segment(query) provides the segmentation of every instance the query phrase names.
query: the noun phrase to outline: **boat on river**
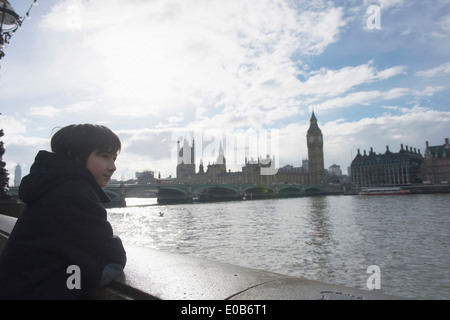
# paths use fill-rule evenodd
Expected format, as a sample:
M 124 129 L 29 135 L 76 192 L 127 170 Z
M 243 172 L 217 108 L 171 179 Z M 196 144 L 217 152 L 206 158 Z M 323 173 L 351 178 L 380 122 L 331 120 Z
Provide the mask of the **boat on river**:
M 400 187 L 386 187 L 384 188 L 362 188 L 362 189 L 359 193 L 359 195 L 402 195 L 411 194 L 411 190 L 407 190 L 403 189 Z

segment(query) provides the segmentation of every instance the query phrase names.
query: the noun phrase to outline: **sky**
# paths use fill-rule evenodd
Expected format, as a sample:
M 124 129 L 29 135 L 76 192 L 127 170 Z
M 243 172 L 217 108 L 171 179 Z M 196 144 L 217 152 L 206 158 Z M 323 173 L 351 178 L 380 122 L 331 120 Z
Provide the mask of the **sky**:
M 402 144 L 419 149 L 424 153 L 426 140 L 432 145 L 442 145 L 450 133 L 450 0 L 353 0 L 347 1 L 253 0 L 40 0 L 4 51 L 6 55 L 0 62 L 0 128 L 4 128 L 5 160 L 12 185 L 16 164 L 22 165 L 22 175 L 27 174 L 38 150 L 49 150 L 49 142 L 56 129 L 74 123 L 94 123 L 108 126 L 121 138 L 122 145 L 114 178 L 118 180 L 134 178 L 137 171 L 151 170 L 163 177 L 176 176 L 177 141 L 195 139 L 197 171 L 200 160 L 205 165 L 216 161 L 220 144 L 224 147 L 228 170 L 240 172 L 246 158 L 274 156 L 278 168 L 288 164 L 298 168 L 307 157 L 306 133 L 313 110 L 323 134 L 325 168 L 339 164 L 344 174 L 359 149 L 384 153 L 387 146 L 396 153 Z M 32 0 L 10 0 L 11 4 L 22 17 L 28 9 Z

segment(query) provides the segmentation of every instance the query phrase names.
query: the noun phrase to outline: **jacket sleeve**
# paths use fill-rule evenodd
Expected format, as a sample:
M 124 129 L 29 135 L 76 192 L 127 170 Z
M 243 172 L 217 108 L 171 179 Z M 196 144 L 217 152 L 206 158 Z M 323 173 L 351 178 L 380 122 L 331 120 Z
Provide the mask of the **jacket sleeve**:
M 116 263 L 112 263 L 107 265 L 106 265 L 102 273 L 100 283 L 101 286 L 105 286 L 112 282 L 115 278 L 122 274 L 123 270 L 124 267 L 121 265 Z
M 61 192 L 59 200 L 66 205 L 64 217 L 63 228 L 61 228 L 60 238 L 61 242 L 64 246 L 61 251 L 68 262 L 80 267 L 81 273 L 81 283 L 85 282 L 87 286 L 94 285 L 105 285 L 109 283 L 116 277 L 121 274 L 126 262 L 126 254 L 121 239 L 113 234 L 112 228 L 106 217 L 106 211 L 101 204 L 97 196 L 87 182 L 79 181 L 75 186 L 72 181 L 70 188 L 66 188 L 69 192 Z

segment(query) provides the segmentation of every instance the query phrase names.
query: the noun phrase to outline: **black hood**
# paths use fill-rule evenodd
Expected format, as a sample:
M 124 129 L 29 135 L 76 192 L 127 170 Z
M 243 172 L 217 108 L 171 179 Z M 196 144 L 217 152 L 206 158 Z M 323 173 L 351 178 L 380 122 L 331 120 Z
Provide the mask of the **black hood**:
M 96 182 L 89 170 L 68 157 L 64 155 L 43 151 L 39 151 L 33 164 L 30 169 L 30 174 L 24 177 L 21 182 L 19 189 L 19 197 L 24 203 L 29 204 L 37 200 L 47 191 L 64 181 L 75 178 L 86 180 L 92 187 L 102 203 L 106 203 L 111 201 L 104 191 L 102 189 Z

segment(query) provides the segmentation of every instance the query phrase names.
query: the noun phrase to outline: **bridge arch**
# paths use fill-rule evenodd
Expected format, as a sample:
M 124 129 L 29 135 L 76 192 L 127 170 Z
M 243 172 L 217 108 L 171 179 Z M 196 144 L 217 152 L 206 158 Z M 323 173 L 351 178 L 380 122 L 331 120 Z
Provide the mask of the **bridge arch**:
M 116 202 L 120 201 L 120 194 L 117 193 L 111 190 L 104 189 L 105 192 L 111 200 L 112 202 Z
M 285 186 L 280 186 L 278 193 L 279 197 L 296 197 L 304 195 L 304 189 L 302 186 L 298 185 L 283 185 Z
M 305 191 L 304 190 L 304 187 L 300 185 L 283 185 L 278 188 L 279 192 L 286 190 L 295 190 L 301 192 Z
M 304 192 L 308 195 L 321 193 L 321 191 L 322 191 L 320 187 L 316 186 L 308 186 L 310 187 L 306 187 Z
M 231 200 L 235 200 L 242 199 L 238 186 L 228 185 L 223 185 L 217 184 L 219 185 L 196 185 L 194 188 L 193 186 L 192 195 L 193 198 L 197 198 L 199 202 L 220 201 Z
M 143 188 L 126 188 L 125 191 L 125 196 L 127 197 L 131 197 L 142 196 L 142 193 L 155 193 L 155 189 L 150 187 L 144 188 L 146 187 L 141 187 Z
M 251 186 L 246 186 L 242 188 L 243 193 L 245 193 L 246 198 L 249 199 L 267 198 L 276 197 L 277 195 L 277 189 L 271 186 L 259 185 L 261 186 L 255 185 L 249 185 Z
M 158 192 L 157 193 L 157 199 L 158 203 L 162 204 L 169 203 L 179 203 L 189 201 L 187 202 L 191 201 L 190 196 L 188 190 L 183 188 L 177 187 L 168 186 L 164 186 L 164 188 L 159 188 Z

